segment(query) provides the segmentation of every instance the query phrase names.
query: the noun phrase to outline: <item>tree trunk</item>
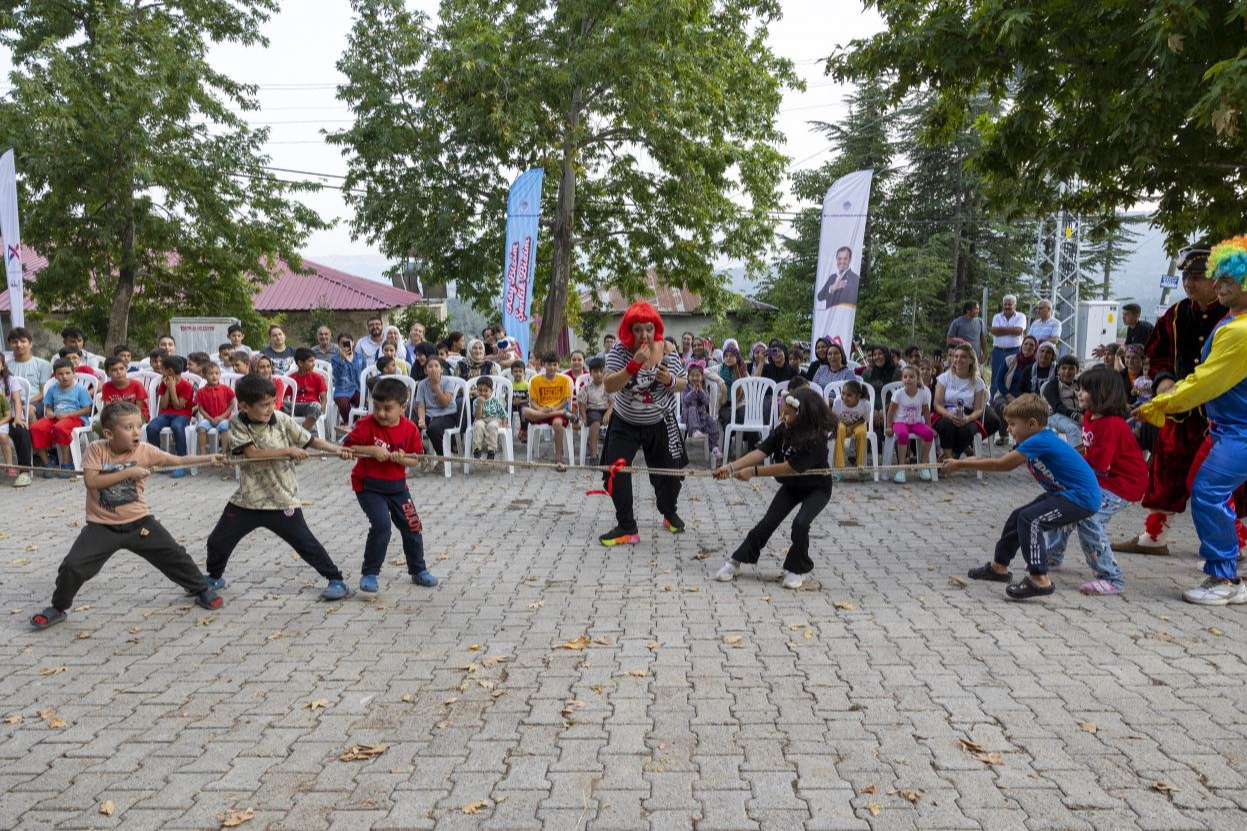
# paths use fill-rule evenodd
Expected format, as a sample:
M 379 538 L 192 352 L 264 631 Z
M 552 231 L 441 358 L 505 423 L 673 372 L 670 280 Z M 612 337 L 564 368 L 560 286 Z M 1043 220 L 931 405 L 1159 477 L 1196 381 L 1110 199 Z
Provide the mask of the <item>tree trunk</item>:
M 566 128 L 564 132 L 558 201 L 553 230 L 553 250 L 552 273 L 544 304 L 540 329 L 533 350 L 539 353 L 557 351 L 560 335 L 564 328 L 571 279 L 574 219 L 576 200 L 576 178 L 577 134 L 581 115 L 582 90 L 577 89 L 573 92 Z
M 1106 301 L 1110 299 L 1111 291 L 1111 281 L 1114 241 L 1111 230 L 1106 242 L 1103 274 L 1102 293 L 1102 300 Z
M 128 319 L 137 278 L 137 260 L 134 249 L 135 232 L 132 216 L 122 230 L 123 258 L 118 271 L 118 275 L 103 353 L 109 356 L 116 345 L 126 343 L 128 336 Z

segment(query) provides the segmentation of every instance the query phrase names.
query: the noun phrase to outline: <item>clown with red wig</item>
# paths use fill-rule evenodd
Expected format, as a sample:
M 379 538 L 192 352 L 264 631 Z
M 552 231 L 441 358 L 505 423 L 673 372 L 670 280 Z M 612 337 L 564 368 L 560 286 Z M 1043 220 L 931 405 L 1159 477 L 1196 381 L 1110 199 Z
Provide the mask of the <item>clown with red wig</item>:
M 1247 290 L 1247 234 L 1213 246 L 1206 265 L 1214 280 L 1217 299 L 1228 311 L 1204 343 L 1199 363 L 1191 374 L 1138 409 L 1139 417 L 1156 426 L 1163 426 L 1166 418 L 1203 406 L 1210 426 L 1211 444 L 1192 481 L 1190 499 L 1191 511 L 1208 577 L 1201 585 L 1183 593 L 1183 600 L 1202 605 L 1247 604 L 1247 587 L 1238 576 L 1239 541 L 1231 495 L 1247 481 Z
M 665 349 L 663 322 L 656 309 L 648 303 L 636 302 L 625 312 L 618 330 L 618 340 L 606 354 L 604 383 L 613 400 L 614 409 L 602 453 L 603 462 L 612 463 L 621 459 L 630 465 L 638 451 L 642 451 L 647 467 L 677 469 L 687 466 L 687 457 L 675 414 L 677 397 L 686 385 L 686 371 L 678 355 Z M 617 526 L 599 537 L 600 542 L 607 546 L 638 543 L 640 539 L 633 506 L 631 474 L 614 474 L 611 492 L 617 516 Z M 682 481 L 680 476 L 650 476 L 658 509 L 664 518 L 663 525 L 669 532 L 680 533 L 686 529 L 676 510 Z

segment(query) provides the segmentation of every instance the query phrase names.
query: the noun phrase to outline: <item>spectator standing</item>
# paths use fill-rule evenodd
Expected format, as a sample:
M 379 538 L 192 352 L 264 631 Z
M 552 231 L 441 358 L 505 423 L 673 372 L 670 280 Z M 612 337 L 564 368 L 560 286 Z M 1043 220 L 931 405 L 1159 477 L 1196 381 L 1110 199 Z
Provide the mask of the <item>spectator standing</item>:
M 315 334 L 316 342 L 311 348 L 312 353 L 317 360 L 331 362 L 334 356 L 338 354 L 338 350 L 334 342 L 332 330 L 329 326 L 322 325 L 318 327 Z
M 281 325 L 271 324 L 268 329 L 270 344 L 260 352 L 272 361 L 273 371 L 278 374 L 286 374 L 295 363 L 295 350 L 286 343 L 286 335 Z
M 34 405 L 36 418 L 41 418 L 43 413 L 43 387 L 53 376 L 52 364 L 46 360 L 36 357 L 32 353 L 33 338 L 30 332 L 22 327 L 14 327 L 8 332 L 7 343 L 14 356 L 9 365 L 9 371 L 13 377 L 21 378 L 30 383 L 31 388 L 29 404 Z
M 228 327 L 227 333 L 228 339 L 233 346 L 235 354 L 243 354 L 249 358 L 251 354 L 254 350 L 244 344 L 244 340 L 245 334 L 242 326 L 238 324 L 233 324 Z
M 991 331 L 993 338 L 993 346 L 991 354 L 991 370 L 993 380 L 1004 373 L 1004 364 L 1007 357 L 1018 354 L 1027 325 L 1026 316 L 1016 310 L 1017 298 L 1011 294 L 1002 298 L 1001 311 L 993 317 Z
M 981 361 L 986 353 L 986 341 L 984 321 L 979 317 L 980 307 L 978 303 L 973 301 L 967 301 L 962 308 L 962 315 L 952 321 L 946 336 L 946 343 L 951 347 L 963 342 L 970 344 L 975 352 L 977 360 Z
M 1040 300 L 1035 306 L 1036 319 L 1031 324 L 1028 334 L 1034 337 L 1040 344 L 1049 343 L 1056 345 L 1060 342 L 1062 330 L 1061 322 L 1053 317 L 1053 311 L 1052 304 L 1047 300 Z
M 77 349 L 83 361 L 93 367 L 102 360 L 101 356 L 88 352 L 85 348 L 85 339 L 83 331 L 79 328 L 71 325 L 62 329 L 60 333 L 63 340 L 63 347 Z
M 355 351 L 356 365 L 361 369 L 374 364 L 377 358 L 381 353 L 381 347 L 384 341 L 384 326 L 379 316 L 368 317 L 367 324 L 368 336 L 356 340 Z
M 1122 320 L 1126 327 L 1125 345 L 1135 345 L 1146 346 L 1146 345 L 1154 329 L 1154 325 L 1146 321 L 1141 320 L 1141 306 L 1136 303 L 1128 303 L 1123 305 L 1121 310 Z

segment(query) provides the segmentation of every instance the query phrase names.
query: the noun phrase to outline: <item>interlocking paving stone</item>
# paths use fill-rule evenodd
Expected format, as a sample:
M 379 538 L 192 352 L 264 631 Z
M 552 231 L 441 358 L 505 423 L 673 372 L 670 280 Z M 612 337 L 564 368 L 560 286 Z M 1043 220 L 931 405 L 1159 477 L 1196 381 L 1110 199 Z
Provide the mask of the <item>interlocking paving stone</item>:
M 223 610 L 201 611 L 142 560 L 121 552 L 84 588 L 66 625 L 33 633 L 25 619 L 47 602 L 60 558 L 80 526 L 81 486 L 54 480 L 3 494 L 0 601 L 3 715 L 22 719 L 0 726 L 0 829 L 216 829 L 225 810 L 253 807 L 255 829 L 499 829 L 767 831 L 1235 829 L 1247 813 L 1246 629 L 1242 609 L 1189 607 L 1178 594 L 1199 580 L 1190 519 L 1179 517 L 1170 558 L 1119 557 L 1129 585 L 1120 598 L 1087 598 L 1076 593 L 1087 572 L 1074 549 L 1054 576 L 1060 591 L 1042 603 L 1010 604 L 999 586 L 948 581 L 988 558 L 1004 516 L 1036 491 L 1023 471 L 979 481 L 961 475 L 934 485 L 843 484 L 813 528 L 815 572 L 803 591 L 787 592 L 776 581 L 788 527 L 781 528 L 760 564 L 726 585 L 712 575 L 760 513 L 775 485 L 687 481 L 680 506 L 691 532 L 681 537 L 663 533 L 646 483 L 637 486 L 642 543 L 620 551 L 597 547 L 592 536 L 613 521 L 609 500 L 581 496 L 592 476 L 541 472 L 511 477 L 478 468 L 470 477 L 415 476 L 410 484 L 425 523 L 426 551 L 442 586 L 423 590 L 387 562 L 380 594 L 325 605 L 316 598 L 323 582 L 267 531 L 249 538 L 231 560 Z M 348 490 L 344 465 L 309 462 L 299 473 L 309 522 L 352 581 L 357 580 L 366 525 Z M 154 509 L 197 558 L 232 486 L 211 473 L 178 481 L 158 477 L 147 490 Z M 352 744 L 385 744 L 373 761 L 337 761 Z M 1134 506 L 1114 521 L 1114 539 L 1139 526 L 1143 513 Z M 982 761 L 966 750 L 962 738 L 1000 757 Z M 583 634 L 592 641 L 580 651 L 560 647 Z M 113 818 L 97 812 L 104 798 L 116 804 Z M 386 560 L 402 557 L 396 540 Z

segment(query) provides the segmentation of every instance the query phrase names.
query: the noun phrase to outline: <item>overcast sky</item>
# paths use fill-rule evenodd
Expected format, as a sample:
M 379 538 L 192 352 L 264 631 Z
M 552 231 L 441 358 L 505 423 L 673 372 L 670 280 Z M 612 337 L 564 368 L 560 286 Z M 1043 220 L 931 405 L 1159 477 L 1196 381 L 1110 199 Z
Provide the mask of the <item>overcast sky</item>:
M 348 0 L 285 0 L 282 11 L 264 27 L 271 44 L 268 49 L 221 46 L 213 51 L 214 67 L 239 80 L 259 84 L 262 111 L 249 116 L 253 122 L 271 126 L 269 149 L 274 167 L 341 175 L 346 166 L 338 150 L 322 143 L 320 129 L 342 129 L 350 123 L 351 111 L 334 97 L 335 85 L 344 79 L 334 66 L 345 47 L 352 17 Z M 809 121 L 831 121 L 844 112 L 845 89 L 826 78 L 819 60 L 850 39 L 876 31 L 882 25 L 874 11 L 864 12 L 860 0 L 783 0 L 784 18 L 771 27 L 771 42 L 777 54 L 792 59 L 808 86 L 805 93 L 788 92 L 780 116 L 780 127 L 788 139 L 785 149 L 797 168 L 816 166 L 827 158 L 827 143 L 810 131 Z M 349 213 L 338 191 L 326 189 L 302 198 L 325 218 L 338 218 L 337 228 L 315 234 L 304 248 L 307 258 L 317 260 L 363 257 L 377 252 L 363 240 L 352 242 L 348 225 Z M 435 0 L 415 0 L 408 5 L 436 14 Z M 338 179 L 327 178 L 320 181 L 336 185 Z

